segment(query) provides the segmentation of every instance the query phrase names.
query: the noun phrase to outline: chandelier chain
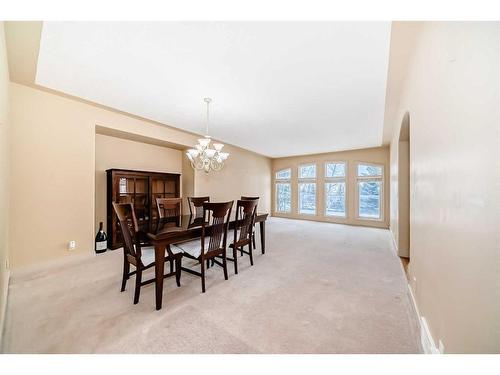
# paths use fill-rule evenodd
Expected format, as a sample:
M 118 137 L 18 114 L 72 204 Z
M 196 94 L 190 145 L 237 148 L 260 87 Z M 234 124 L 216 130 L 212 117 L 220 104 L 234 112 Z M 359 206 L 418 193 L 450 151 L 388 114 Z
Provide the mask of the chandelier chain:
M 205 135 L 208 136 L 209 134 L 209 107 L 211 102 L 211 98 L 204 98 L 204 100 L 206 103 L 207 110 L 206 111 L 206 130 Z
M 210 147 L 211 142 L 211 138 L 209 135 L 209 123 L 210 119 L 209 114 L 211 98 L 206 97 L 204 100 L 207 106 L 206 119 L 206 134 L 204 138 L 198 139 L 198 143 L 194 148 L 187 150 L 186 155 L 190 162 L 193 169 L 198 170 L 202 170 L 206 173 L 213 171 L 218 171 L 222 169 L 230 153 L 220 151 L 225 146 L 221 143 L 213 143 L 213 148 Z

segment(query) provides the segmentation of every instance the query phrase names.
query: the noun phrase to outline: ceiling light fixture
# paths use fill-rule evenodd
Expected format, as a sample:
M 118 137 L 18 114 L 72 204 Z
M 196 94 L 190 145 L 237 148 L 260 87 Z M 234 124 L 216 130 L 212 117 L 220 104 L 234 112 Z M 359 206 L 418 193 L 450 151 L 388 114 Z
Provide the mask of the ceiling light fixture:
M 213 150 L 210 146 L 211 138 L 208 134 L 209 120 L 209 107 L 212 100 L 211 98 L 204 98 L 207 108 L 206 133 L 203 139 L 198 139 L 198 144 L 192 149 L 187 150 L 186 155 L 190 161 L 193 169 L 198 170 L 202 170 L 207 174 L 211 171 L 220 171 L 223 167 L 225 162 L 230 153 L 222 152 L 221 151 L 224 146 L 222 143 L 213 143 Z

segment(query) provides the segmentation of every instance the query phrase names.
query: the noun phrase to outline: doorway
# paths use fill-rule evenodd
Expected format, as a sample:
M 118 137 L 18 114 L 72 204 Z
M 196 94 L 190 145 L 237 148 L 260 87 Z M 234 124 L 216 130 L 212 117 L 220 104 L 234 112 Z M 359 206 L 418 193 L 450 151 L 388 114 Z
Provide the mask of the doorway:
M 410 116 L 407 111 L 403 118 L 399 134 L 398 151 L 398 255 L 403 258 L 410 259 L 410 174 Z

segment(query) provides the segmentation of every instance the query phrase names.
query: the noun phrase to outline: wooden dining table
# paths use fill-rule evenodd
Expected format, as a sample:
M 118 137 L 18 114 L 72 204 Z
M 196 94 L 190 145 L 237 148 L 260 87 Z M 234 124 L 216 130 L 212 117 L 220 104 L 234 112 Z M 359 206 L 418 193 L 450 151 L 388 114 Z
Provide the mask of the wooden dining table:
M 201 238 L 203 219 L 192 215 L 179 215 L 179 216 L 162 219 L 158 219 L 150 225 L 148 229 L 141 230 L 143 235 L 147 236 L 154 247 L 155 251 L 155 280 L 156 310 L 160 310 L 162 306 L 165 255 L 165 251 L 169 252 L 169 245 L 183 242 L 195 239 Z M 262 254 L 265 254 L 265 223 L 269 213 L 257 213 L 255 223 L 258 223 L 260 228 L 260 244 Z M 233 211 L 229 220 L 228 244 L 232 234 L 231 229 L 234 229 L 235 219 L 235 212 Z M 209 221 L 205 226 L 206 234 L 210 234 L 211 224 Z

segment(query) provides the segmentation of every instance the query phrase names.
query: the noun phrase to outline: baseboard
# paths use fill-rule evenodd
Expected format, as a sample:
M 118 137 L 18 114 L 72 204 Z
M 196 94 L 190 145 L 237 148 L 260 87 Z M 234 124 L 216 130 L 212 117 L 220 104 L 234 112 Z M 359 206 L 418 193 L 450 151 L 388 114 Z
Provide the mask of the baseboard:
M 429 328 L 426 318 L 420 315 L 417 303 L 410 284 L 408 284 L 408 288 L 413 307 L 417 316 L 419 321 L 420 331 L 421 344 L 425 354 L 440 354 L 440 352 L 436 345 Z
M 297 217 L 293 216 L 288 216 L 283 214 L 273 213 L 270 217 L 285 219 L 303 221 L 311 221 L 321 223 L 326 223 L 331 224 L 352 226 L 388 230 L 390 229 L 389 225 L 388 225 L 383 222 L 373 220 L 373 223 L 370 223 L 370 220 L 366 220 L 362 222 L 349 222 L 345 220 L 326 220 L 318 218 L 314 215 L 302 215 Z
M 391 227 L 390 229 L 389 227 L 389 232 L 390 232 L 393 245 L 393 248 L 396 255 L 398 255 L 398 249 L 395 238 L 394 234 Z
M 69 255 L 63 257 L 29 265 L 11 269 L 11 277 L 14 283 L 17 280 L 22 280 L 25 278 L 31 278 L 38 273 L 43 273 L 51 270 L 52 269 L 64 266 L 69 266 L 91 259 L 96 255 L 93 251 L 91 252 L 85 252 Z
M 0 353 L 3 353 L 3 343 L 5 327 L 6 316 L 8 295 L 10 276 L 10 270 L 6 268 L 5 273 L 5 277 L 4 281 L 2 285 L 3 285 L 2 297 L 0 301 Z

